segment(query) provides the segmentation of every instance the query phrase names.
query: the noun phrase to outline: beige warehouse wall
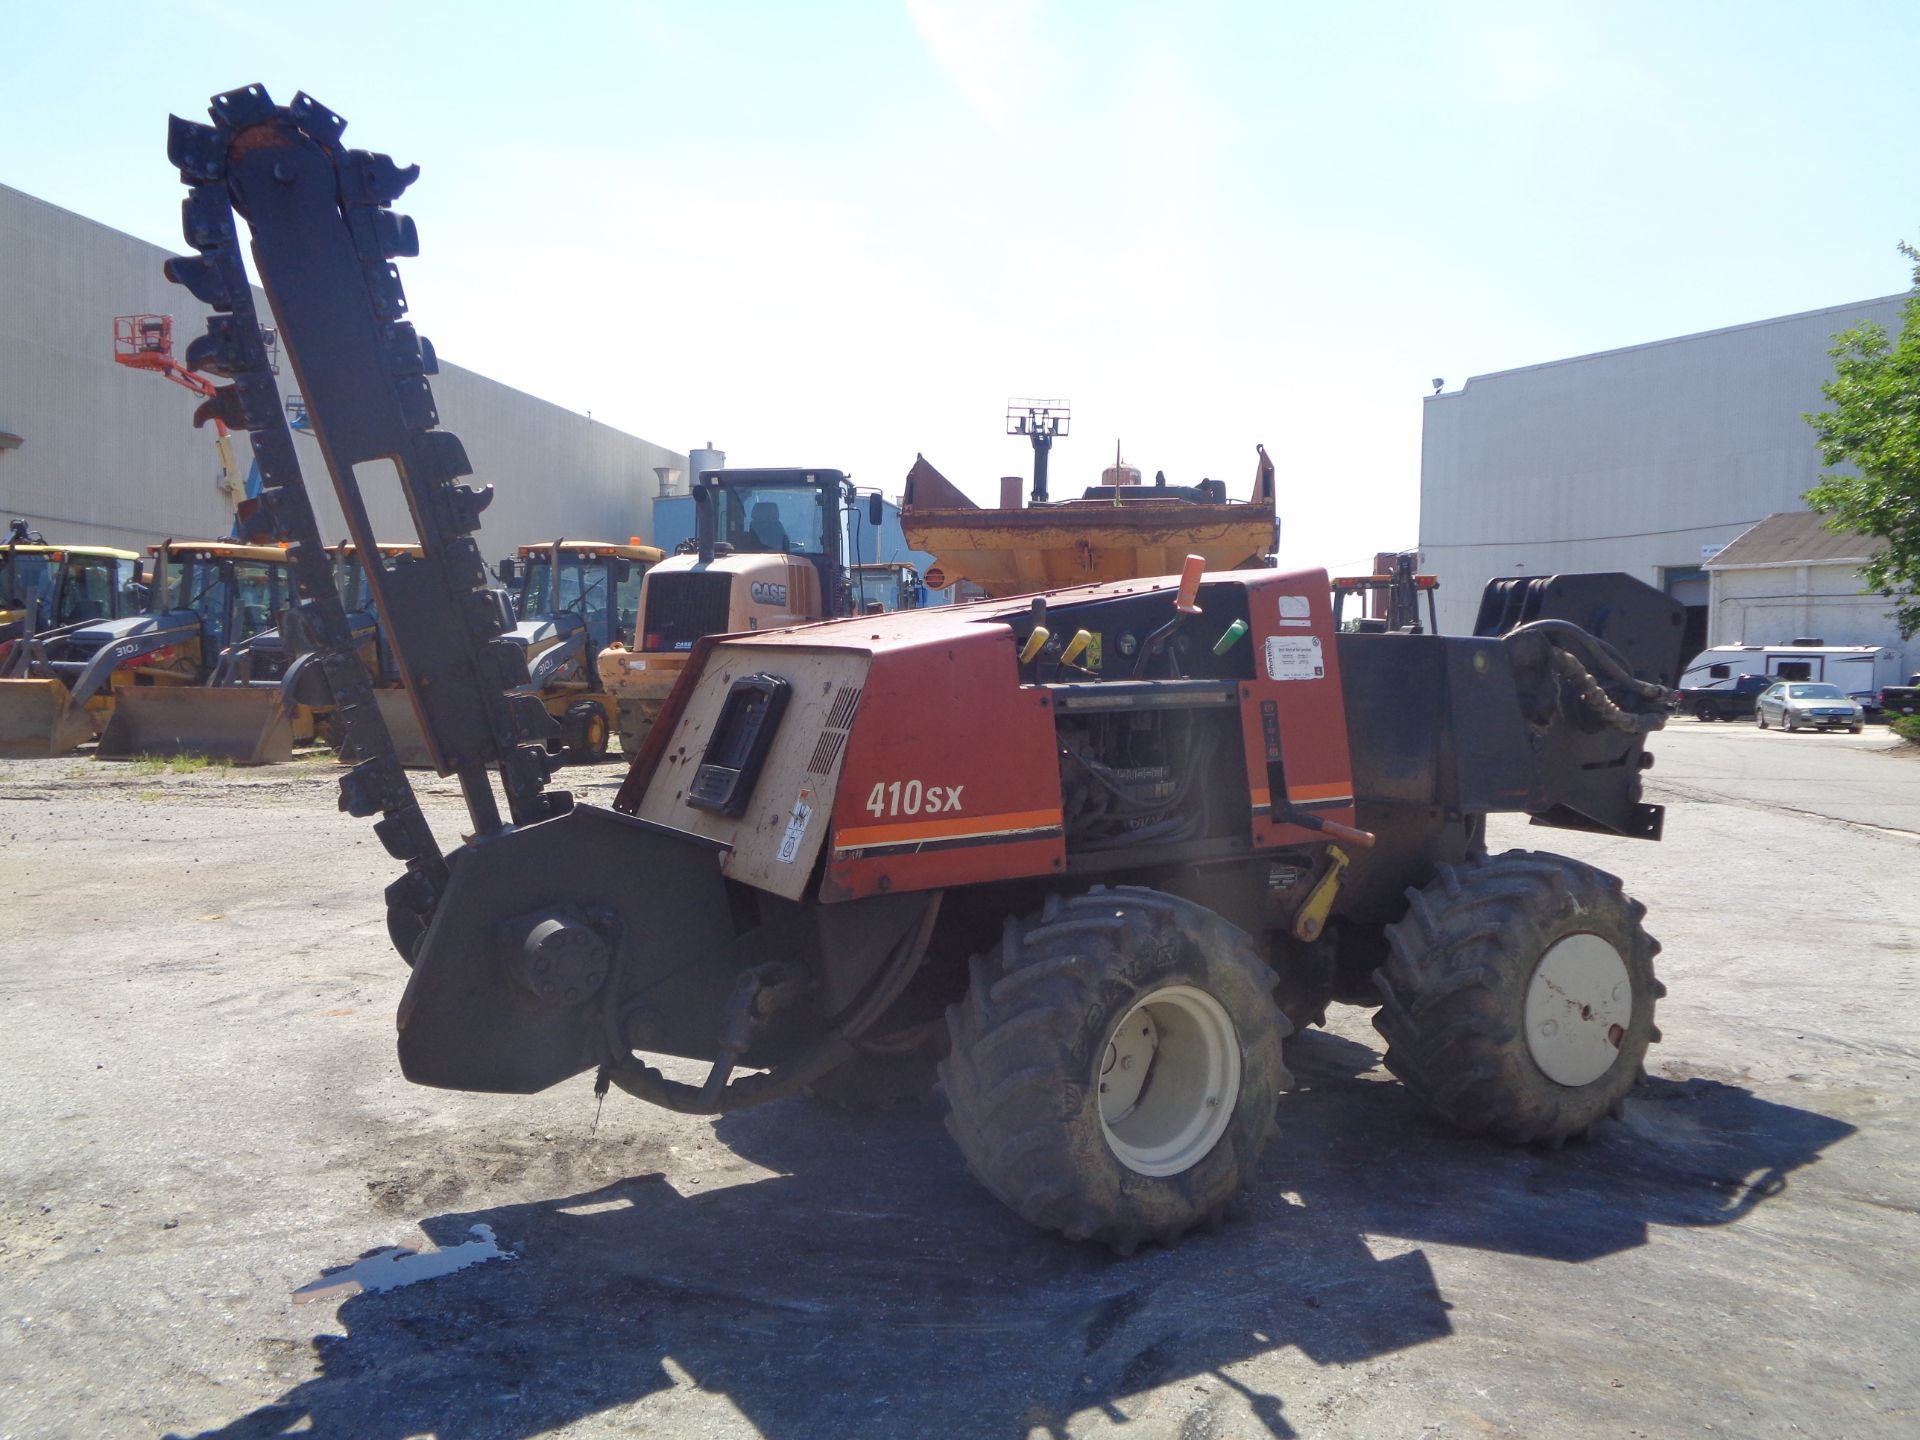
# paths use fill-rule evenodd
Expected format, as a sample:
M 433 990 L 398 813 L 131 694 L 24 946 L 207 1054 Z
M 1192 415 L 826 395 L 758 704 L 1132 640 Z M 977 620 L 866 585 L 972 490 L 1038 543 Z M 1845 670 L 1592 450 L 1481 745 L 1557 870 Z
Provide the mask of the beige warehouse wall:
M 195 396 L 155 375 L 128 370 L 112 361 L 111 322 L 116 313 L 172 313 L 177 353 L 203 329 L 206 310 L 160 274 L 168 251 L 0 185 L 0 429 L 22 436 L 20 448 L 0 452 L 0 519 L 22 516 L 54 540 L 139 546 L 168 535 L 224 535 L 232 528 L 230 501 L 218 487 L 213 433 L 190 425 Z M 480 540 L 488 556 L 503 554 L 519 543 L 565 534 L 616 539 L 650 535 L 655 465 L 686 466 L 686 457 L 445 362 L 433 383 L 444 426 L 461 436 L 476 471 L 473 482 L 497 488 Z M 297 441 L 325 535 L 345 532 L 313 443 Z M 370 497 L 375 524 L 391 536 L 411 537 L 404 505 L 396 493 Z M 251 457 L 245 436 L 235 438 L 237 466 L 243 478 Z
M 1816 479 L 1820 464 L 1803 413 L 1821 408 L 1820 384 L 1831 374 L 1831 334 L 1868 318 L 1897 329 L 1905 296 L 1893 296 L 1472 378 L 1458 391 L 1428 397 L 1424 403 L 1420 537 L 1424 568 L 1441 577 L 1439 605 L 1443 630 L 1470 627 L 1481 589 L 1490 576 L 1618 569 L 1657 585 L 1666 569 L 1700 566 L 1704 556 L 1770 513 L 1804 508 L 1800 496 Z
M 1831 645 L 1884 645 L 1903 655 L 1903 669 L 1907 674 L 1920 667 L 1920 641 L 1902 642 L 1893 623 L 1891 603 L 1882 597 L 1863 592 L 1857 568 L 1849 564 L 1813 563 L 1715 570 L 1710 635 L 1711 644 L 1779 644 L 1797 637 L 1818 637 Z

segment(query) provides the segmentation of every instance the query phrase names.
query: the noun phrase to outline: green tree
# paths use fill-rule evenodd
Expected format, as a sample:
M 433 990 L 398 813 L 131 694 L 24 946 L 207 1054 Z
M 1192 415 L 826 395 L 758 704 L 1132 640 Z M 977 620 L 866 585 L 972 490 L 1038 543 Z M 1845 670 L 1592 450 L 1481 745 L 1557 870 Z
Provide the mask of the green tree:
M 1852 467 L 1848 473 L 1829 471 L 1803 497 L 1814 510 L 1828 515 L 1828 528 L 1885 538 L 1888 547 L 1862 569 L 1868 587 L 1894 601 L 1894 615 L 1904 639 L 1920 632 L 1920 251 L 1903 242 L 1899 250 L 1914 263 L 1913 288 L 1904 309 L 1902 329 L 1896 340 L 1881 325 L 1869 322 L 1834 336 L 1835 376 L 1821 388 L 1832 409 L 1804 417 L 1816 432 L 1824 465 Z

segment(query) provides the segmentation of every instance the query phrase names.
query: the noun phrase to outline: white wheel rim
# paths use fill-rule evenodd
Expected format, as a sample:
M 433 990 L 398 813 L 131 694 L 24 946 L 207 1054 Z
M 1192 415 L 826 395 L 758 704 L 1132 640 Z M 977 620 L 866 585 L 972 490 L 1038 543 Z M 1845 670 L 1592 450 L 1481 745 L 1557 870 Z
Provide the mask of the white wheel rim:
M 1225 1009 L 1212 996 L 1190 985 L 1173 985 L 1156 990 L 1138 1000 L 1110 1033 L 1095 1070 L 1102 1130 L 1110 1150 L 1125 1167 L 1149 1177 L 1184 1173 L 1212 1151 L 1231 1119 L 1240 1088 L 1241 1064 L 1237 1033 Z
M 1612 944 L 1593 933 L 1582 933 L 1564 937 L 1550 948 L 1536 966 L 1526 994 L 1524 1022 L 1528 1049 L 1536 1065 L 1550 1080 L 1567 1087 L 1583 1086 L 1603 1076 L 1613 1064 L 1632 1018 L 1633 994 L 1627 963 Z

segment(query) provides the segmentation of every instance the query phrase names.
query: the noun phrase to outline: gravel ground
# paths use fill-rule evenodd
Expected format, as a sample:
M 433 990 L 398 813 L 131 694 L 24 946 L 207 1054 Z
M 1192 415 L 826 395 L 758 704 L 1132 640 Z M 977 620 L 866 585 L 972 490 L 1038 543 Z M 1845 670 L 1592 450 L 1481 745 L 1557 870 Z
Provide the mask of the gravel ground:
M 0 956 L 0 1436 L 698 1436 L 1912 1436 L 1920 1433 L 1920 1262 L 1912 1242 L 1920 1176 L 1920 767 L 1877 734 L 1797 737 L 1680 720 L 1660 740 L 1649 792 L 1671 806 L 1664 845 L 1496 826 L 1495 843 L 1555 847 L 1623 874 L 1663 943 L 1662 1044 L 1624 1119 L 1559 1152 L 1517 1151 L 1451 1133 L 1421 1113 L 1382 1069 L 1368 1017 L 1350 1009 L 1289 1046 L 1300 1087 L 1284 1098 L 1258 1190 L 1219 1233 L 1122 1260 L 1033 1232 L 970 1181 L 932 1111 L 874 1121 L 796 1099 L 712 1123 L 650 1110 L 615 1093 L 600 1114 L 585 1078 L 529 1099 L 427 1092 L 399 1079 L 390 1027 L 404 972 L 386 944 L 378 896 L 393 869 L 365 825 L 334 812 L 328 763 L 190 773 L 83 761 L 0 762 L 9 916 Z M 380 1247 L 480 1247 L 479 1225 L 510 1255 L 403 1288 L 301 1298 L 295 1292 Z M 430 810 L 446 838 L 459 827 L 450 788 L 433 783 Z M 617 766 L 575 788 L 610 799 Z

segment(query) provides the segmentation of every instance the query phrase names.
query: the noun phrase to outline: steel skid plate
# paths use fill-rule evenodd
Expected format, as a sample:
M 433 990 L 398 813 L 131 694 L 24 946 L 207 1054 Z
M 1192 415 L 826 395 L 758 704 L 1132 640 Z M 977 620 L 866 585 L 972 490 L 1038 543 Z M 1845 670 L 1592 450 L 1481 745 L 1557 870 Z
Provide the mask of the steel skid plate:
M 735 979 L 735 925 L 714 845 L 596 807 L 580 806 L 561 817 L 469 842 L 453 854 L 449 887 L 420 946 L 399 1014 L 399 1058 L 409 1081 L 445 1088 L 511 1093 L 534 1093 L 594 1066 L 607 986 L 619 986 L 623 1009 L 644 1005 L 657 1029 L 674 1037 L 676 1053 L 710 1054 L 717 1040 L 716 1023 Z M 571 1005 L 544 1000 L 515 971 L 527 917 L 559 913 L 596 931 L 613 949 L 611 973 L 593 994 Z

